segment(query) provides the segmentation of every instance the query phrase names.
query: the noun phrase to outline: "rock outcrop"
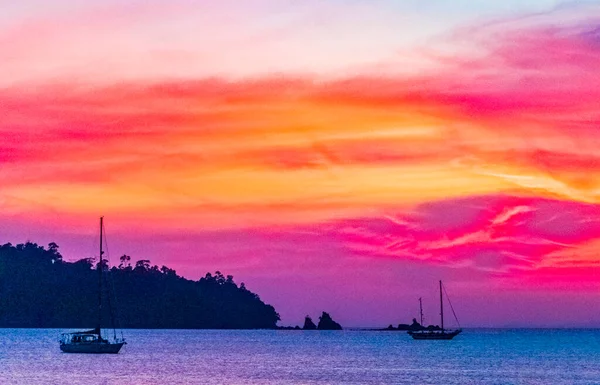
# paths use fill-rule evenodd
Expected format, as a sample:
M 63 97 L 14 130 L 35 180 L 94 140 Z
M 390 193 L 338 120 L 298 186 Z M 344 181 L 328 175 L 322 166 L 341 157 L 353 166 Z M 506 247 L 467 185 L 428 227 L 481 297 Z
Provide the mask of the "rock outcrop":
M 323 312 L 321 316 L 319 318 L 319 323 L 317 329 L 320 330 L 342 330 L 342 327 L 339 323 L 335 322 L 327 312 Z

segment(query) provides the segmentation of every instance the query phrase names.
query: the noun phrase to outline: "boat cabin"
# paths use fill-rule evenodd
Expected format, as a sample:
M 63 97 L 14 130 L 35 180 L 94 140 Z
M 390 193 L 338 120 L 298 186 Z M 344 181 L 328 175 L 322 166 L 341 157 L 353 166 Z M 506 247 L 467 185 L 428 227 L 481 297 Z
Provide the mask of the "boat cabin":
M 74 333 L 65 333 L 61 335 L 61 344 L 84 344 L 103 343 L 107 343 L 107 340 L 100 338 L 98 334 L 94 334 L 83 332 L 78 332 Z

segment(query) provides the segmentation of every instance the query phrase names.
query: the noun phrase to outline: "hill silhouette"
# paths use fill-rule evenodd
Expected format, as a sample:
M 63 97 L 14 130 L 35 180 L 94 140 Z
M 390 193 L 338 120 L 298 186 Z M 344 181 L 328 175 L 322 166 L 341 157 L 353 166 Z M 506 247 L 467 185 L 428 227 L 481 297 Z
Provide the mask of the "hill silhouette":
M 130 256 L 122 255 L 119 266 L 110 268 L 104 276 L 105 282 L 104 287 L 110 287 L 113 294 L 103 293 L 105 303 L 113 303 L 116 314 L 110 314 L 108 306 L 104 306 L 102 327 L 109 327 L 110 320 L 116 315 L 117 327 L 130 328 L 183 328 L 240 329 L 275 328 L 280 317 L 272 306 L 264 303 L 259 296 L 246 289 L 244 283 L 237 285 L 231 275 L 225 276 L 218 271 L 213 274 L 208 273 L 197 281 L 189 280 L 177 275 L 176 271 L 165 266 L 152 266 L 149 260 L 139 260 L 132 266 Z M 85 258 L 72 263 L 64 261 L 55 243 L 51 243 L 45 248 L 34 243 L 29 242 L 14 246 L 9 243 L 0 246 L 0 327 L 65 328 L 88 328 L 97 325 L 98 271 L 91 258 Z

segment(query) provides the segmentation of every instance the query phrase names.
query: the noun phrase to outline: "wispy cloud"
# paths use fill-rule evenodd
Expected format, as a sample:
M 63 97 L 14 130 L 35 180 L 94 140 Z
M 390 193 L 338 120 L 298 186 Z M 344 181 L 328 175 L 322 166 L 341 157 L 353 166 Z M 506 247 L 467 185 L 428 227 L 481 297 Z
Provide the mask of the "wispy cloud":
M 595 220 L 600 213 L 600 206 L 565 201 L 509 196 L 482 196 L 429 203 L 390 221 L 388 217 L 380 218 L 375 217 L 334 222 L 329 224 L 325 233 L 338 239 L 352 252 L 363 256 L 418 260 L 429 263 L 458 267 L 468 266 L 510 277 L 516 271 L 526 271 L 533 275 L 549 267 L 581 265 L 587 263 L 588 267 L 595 268 L 598 261 L 587 252 L 600 236 L 600 221 Z

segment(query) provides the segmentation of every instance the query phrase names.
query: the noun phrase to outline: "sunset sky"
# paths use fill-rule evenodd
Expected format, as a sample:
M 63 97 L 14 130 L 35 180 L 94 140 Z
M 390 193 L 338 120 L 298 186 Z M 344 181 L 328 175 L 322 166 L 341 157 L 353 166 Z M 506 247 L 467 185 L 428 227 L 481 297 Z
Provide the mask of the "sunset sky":
M 316 317 L 325 309 L 344 326 L 388 326 L 416 317 L 419 296 L 425 301 L 426 321 L 438 323 L 436 283 L 443 278 L 463 326 L 600 326 L 600 2 L 537 0 L 328 0 L 161 1 L 73 0 L 0 1 L 0 243 L 56 242 L 67 261 L 97 254 L 97 221 L 104 214 L 112 262 L 123 254 L 176 268 L 177 273 L 194 280 L 215 269 L 232 275 L 280 312 L 283 326 L 301 324 L 306 313 Z

